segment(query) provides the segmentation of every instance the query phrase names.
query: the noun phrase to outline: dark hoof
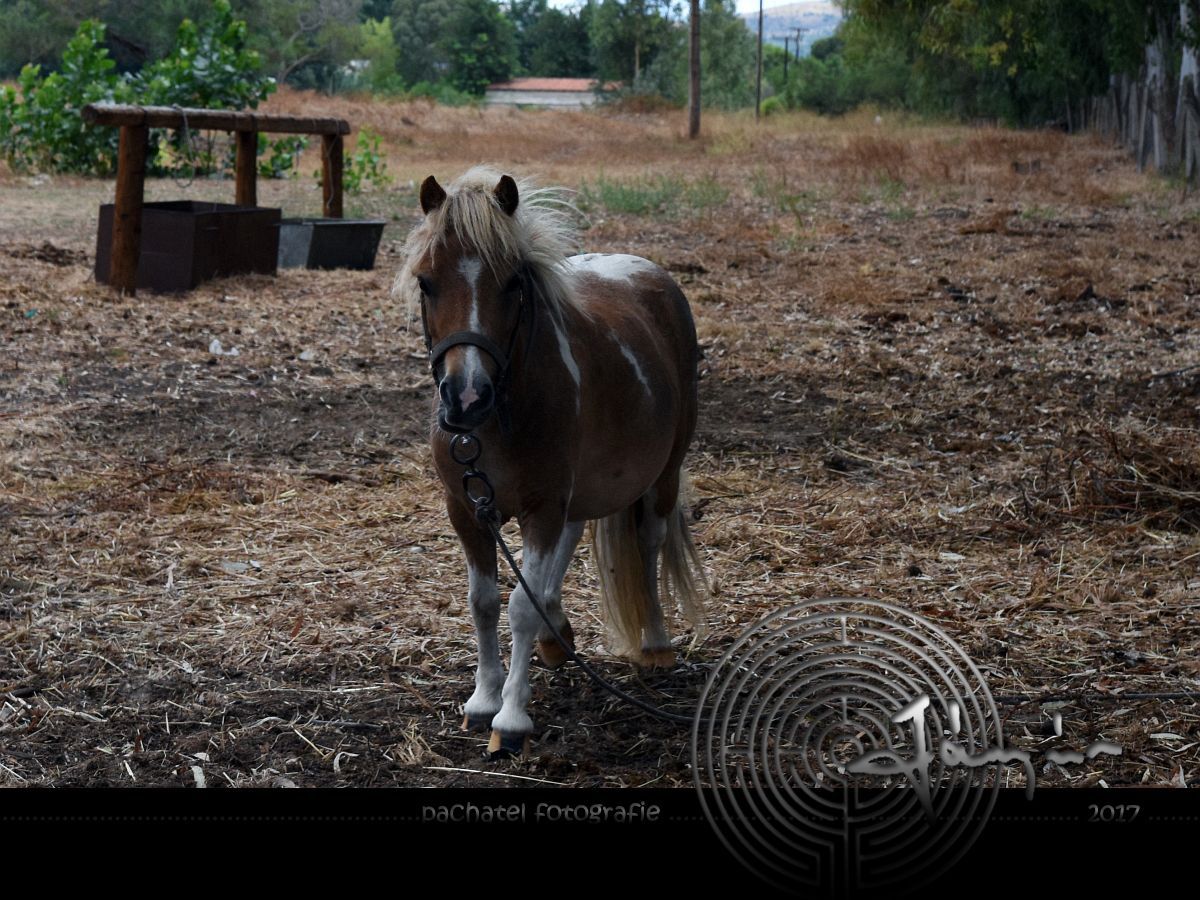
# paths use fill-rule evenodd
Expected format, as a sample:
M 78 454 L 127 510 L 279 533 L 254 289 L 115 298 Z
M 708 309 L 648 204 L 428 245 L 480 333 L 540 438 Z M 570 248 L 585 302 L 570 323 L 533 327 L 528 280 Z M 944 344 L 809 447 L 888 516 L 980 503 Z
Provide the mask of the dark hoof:
M 676 654 L 673 647 L 653 649 L 643 648 L 638 664 L 641 668 L 650 670 L 673 669 L 676 663 Z
M 543 664 L 550 669 L 560 668 L 569 658 L 564 649 L 554 637 L 539 638 L 537 642 L 538 654 Z M 562 636 L 574 652 L 575 645 L 573 632 L 569 624 L 564 624 L 560 631 Z
M 508 734 L 493 730 L 489 742 L 487 752 L 487 758 L 493 761 L 516 758 L 527 758 L 530 753 L 530 736 L 526 734 Z
M 461 730 L 465 732 L 470 731 L 484 731 L 489 729 L 492 717 L 491 715 L 485 716 L 477 716 L 473 717 L 467 713 L 462 720 Z

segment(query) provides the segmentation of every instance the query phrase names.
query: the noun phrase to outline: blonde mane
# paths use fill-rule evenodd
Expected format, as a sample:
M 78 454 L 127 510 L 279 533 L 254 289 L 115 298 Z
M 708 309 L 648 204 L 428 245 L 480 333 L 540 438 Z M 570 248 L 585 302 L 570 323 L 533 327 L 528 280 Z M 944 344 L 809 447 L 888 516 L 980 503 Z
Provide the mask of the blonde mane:
M 411 231 L 405 243 L 405 259 L 392 291 L 405 299 L 410 323 L 420 300 L 413 267 L 427 255 L 435 255 L 451 233 L 470 246 L 493 272 L 517 263 L 524 263 L 540 299 L 558 319 L 566 307 L 580 309 L 573 288 L 573 271 L 564 261 L 577 249 L 576 210 L 565 198 L 563 189 L 539 187 L 528 178 L 517 179 L 519 202 L 515 214 L 507 215 L 500 207 L 493 192 L 502 174 L 491 166 L 475 166 L 446 187 L 446 199 Z

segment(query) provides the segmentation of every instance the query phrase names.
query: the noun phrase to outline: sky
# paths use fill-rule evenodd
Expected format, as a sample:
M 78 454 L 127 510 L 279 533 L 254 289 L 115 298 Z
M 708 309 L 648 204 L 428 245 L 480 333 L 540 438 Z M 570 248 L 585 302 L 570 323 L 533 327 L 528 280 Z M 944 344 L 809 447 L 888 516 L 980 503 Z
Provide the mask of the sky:
M 738 12 L 743 13 L 757 11 L 759 0 L 737 0 L 737 8 Z M 763 0 L 764 9 L 786 5 L 796 0 Z M 550 0 L 550 5 L 561 8 L 575 5 L 579 0 Z
M 759 3 L 759 0 L 738 0 L 737 5 L 737 9 L 739 13 L 757 12 Z M 779 6 L 788 5 L 796 0 L 764 0 L 763 4 L 764 10 Z

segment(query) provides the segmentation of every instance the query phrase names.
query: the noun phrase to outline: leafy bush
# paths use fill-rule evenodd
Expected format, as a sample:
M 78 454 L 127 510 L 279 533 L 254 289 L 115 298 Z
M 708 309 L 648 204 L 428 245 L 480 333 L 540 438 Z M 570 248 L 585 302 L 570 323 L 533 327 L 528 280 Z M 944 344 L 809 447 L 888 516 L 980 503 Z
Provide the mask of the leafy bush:
M 782 112 L 786 110 L 786 104 L 779 96 L 772 96 L 764 99 L 761 104 L 760 111 L 763 116 L 771 116 Z
M 459 90 L 445 82 L 434 83 L 426 81 L 421 81 L 400 92 L 400 96 L 404 99 L 428 99 L 442 105 L 451 106 L 466 106 L 479 103 L 479 99 L 473 95 Z
M 258 175 L 270 178 L 285 178 L 296 174 L 296 169 L 301 153 L 308 147 L 308 139 L 300 135 L 292 135 L 273 140 L 268 139 L 263 133 L 258 134 Z
M 40 66 L 24 66 L 19 77 L 20 97 L 12 87 L 0 88 L 0 152 L 15 171 L 80 172 L 107 174 L 115 169 L 118 133 L 113 129 L 91 127 L 84 123 L 80 114 L 83 106 L 95 102 L 123 102 L 129 99 L 129 85 L 114 73 L 115 64 L 102 44 L 105 29 L 102 24 L 89 20 L 82 23 L 64 51 L 60 70 L 40 78 Z
M 275 89 L 274 79 L 262 75 L 259 55 L 246 47 L 246 22 L 234 19 L 229 0 L 214 0 L 212 16 L 200 26 L 186 19 L 179 26 L 171 54 L 132 76 L 119 76 L 104 44 L 105 26 L 93 20 L 83 22 L 64 52 L 59 71 L 42 76 L 39 67 L 27 66 L 21 72 L 17 89 L 0 88 L 0 152 L 14 170 L 106 175 L 115 169 L 119 134 L 117 129 L 85 125 L 80 110 L 89 103 L 110 102 L 207 108 L 254 108 Z M 170 173 L 182 167 L 201 174 L 227 167 L 228 154 L 221 155 L 213 139 L 198 144 L 185 128 L 178 131 L 153 130 L 147 169 L 154 174 Z
M 167 105 L 211 109 L 231 109 L 254 108 L 275 90 L 275 80 L 261 74 L 262 63 L 258 53 L 247 48 L 246 22 L 234 19 L 229 0 L 215 0 L 212 17 L 201 27 L 186 18 L 179 26 L 174 47 L 168 56 L 144 68 L 131 80 L 133 92 L 140 102 L 149 105 Z
M 380 147 L 381 137 L 369 128 L 364 127 L 359 133 L 355 151 L 350 158 L 349 165 L 344 168 L 343 183 L 345 190 L 350 193 L 360 193 L 369 182 L 377 187 L 384 187 L 392 182 L 392 177 L 386 172 L 387 164 Z

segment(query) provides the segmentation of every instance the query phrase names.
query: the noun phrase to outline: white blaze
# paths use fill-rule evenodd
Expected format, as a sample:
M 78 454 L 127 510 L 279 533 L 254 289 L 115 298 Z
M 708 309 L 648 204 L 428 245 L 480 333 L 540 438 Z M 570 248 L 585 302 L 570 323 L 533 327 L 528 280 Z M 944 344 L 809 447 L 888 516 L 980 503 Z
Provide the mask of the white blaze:
M 471 303 L 469 315 L 469 330 L 481 334 L 478 295 L 478 280 L 482 270 L 481 260 L 476 257 L 463 257 L 459 262 L 458 271 L 470 287 L 471 295 Z M 472 345 L 466 345 L 465 350 L 465 362 L 464 381 L 466 386 L 460 394 L 460 405 L 464 411 L 477 400 L 478 396 L 473 386 L 477 374 L 483 371 L 481 351 Z

